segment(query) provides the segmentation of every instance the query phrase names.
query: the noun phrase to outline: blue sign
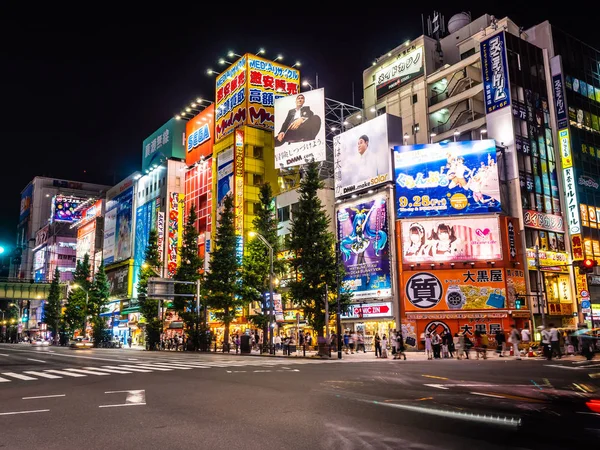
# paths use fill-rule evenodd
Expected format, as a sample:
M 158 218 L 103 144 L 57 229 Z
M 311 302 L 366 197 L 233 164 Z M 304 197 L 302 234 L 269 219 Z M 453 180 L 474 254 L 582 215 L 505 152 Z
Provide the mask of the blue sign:
M 432 144 L 422 144 L 394 147 L 394 171 L 396 194 L 395 198 L 396 204 L 397 218 L 450 216 L 468 214 L 485 214 L 501 212 L 501 205 L 498 172 L 496 162 L 496 149 L 495 140 L 464 141 Z
M 565 99 L 563 82 L 561 73 L 560 73 L 553 76 L 553 89 L 554 93 L 555 105 L 557 117 L 558 129 L 562 129 L 568 127 L 568 116 Z
M 488 114 L 510 105 L 510 94 L 508 78 L 507 61 L 504 31 L 481 42 L 480 47 L 484 92 L 484 97 L 486 112 Z
M 32 203 L 33 188 L 33 184 L 31 182 L 23 191 L 21 195 L 20 211 L 19 222 L 20 222 L 24 219 L 30 215 Z
M 208 124 L 206 124 L 201 127 L 195 131 L 189 136 L 188 141 L 187 151 L 190 152 L 196 147 L 202 144 L 210 139 L 210 128 Z
M 153 218 L 156 216 L 155 211 L 156 200 L 152 199 L 136 209 L 136 218 L 134 252 L 133 279 L 133 297 L 137 297 L 137 285 L 139 281 L 139 275 L 141 267 L 145 259 L 145 253 L 149 238 L 150 231 L 153 226 Z
M 590 301 L 582 301 L 581 304 L 581 308 L 583 309 L 587 309 L 591 308 L 591 304 Z

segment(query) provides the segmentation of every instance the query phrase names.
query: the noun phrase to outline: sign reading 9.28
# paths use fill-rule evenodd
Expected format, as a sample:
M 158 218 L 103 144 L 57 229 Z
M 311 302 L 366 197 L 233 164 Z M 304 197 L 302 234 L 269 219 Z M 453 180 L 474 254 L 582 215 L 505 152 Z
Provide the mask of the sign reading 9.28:
M 495 140 L 478 140 L 431 144 L 423 144 L 394 147 L 394 172 L 396 187 L 396 199 L 397 217 L 415 217 L 444 216 L 462 214 L 487 214 L 501 211 L 500 193 L 496 157 Z

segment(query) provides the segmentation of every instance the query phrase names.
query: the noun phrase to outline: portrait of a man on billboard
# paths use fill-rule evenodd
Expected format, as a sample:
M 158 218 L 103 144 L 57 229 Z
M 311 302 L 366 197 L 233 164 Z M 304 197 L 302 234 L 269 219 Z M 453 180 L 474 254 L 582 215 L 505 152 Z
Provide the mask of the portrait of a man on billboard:
M 286 143 L 293 143 L 298 142 L 311 141 L 315 139 L 321 127 L 322 118 L 312 111 L 310 106 L 305 105 L 306 99 L 304 94 L 297 94 L 295 101 L 295 108 L 290 109 L 280 129 L 275 138 L 275 146 L 278 147 Z

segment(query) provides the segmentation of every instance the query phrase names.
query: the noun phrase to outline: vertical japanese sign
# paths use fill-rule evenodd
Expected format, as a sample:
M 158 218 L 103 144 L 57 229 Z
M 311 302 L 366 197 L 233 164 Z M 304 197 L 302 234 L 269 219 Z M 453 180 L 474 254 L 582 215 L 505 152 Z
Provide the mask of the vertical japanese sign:
M 233 131 L 236 126 L 246 123 L 246 89 L 247 57 L 243 56 L 216 78 L 216 96 L 215 127 L 215 141 L 219 140 Z
M 165 213 L 159 211 L 157 217 L 157 235 L 158 233 L 157 241 L 159 257 L 159 260 L 163 261 L 164 247 L 164 243 L 165 221 Z
M 354 299 L 391 297 L 392 296 L 387 208 L 388 200 L 386 195 L 379 195 L 363 199 L 340 205 L 337 209 L 336 215 L 338 234 L 338 244 L 345 271 L 344 280 L 351 291 Z
M 488 114 L 501 109 L 510 105 L 510 96 L 505 43 L 505 33 L 501 32 L 481 42 L 480 48 L 484 89 L 484 96 L 486 112 Z
M 235 175 L 235 185 L 234 200 L 235 218 L 234 216 L 235 231 L 237 238 L 236 252 L 240 262 L 243 254 L 243 240 L 244 218 L 244 131 L 241 129 L 235 129 L 235 167 L 234 171 Z
M 173 277 L 177 269 L 178 249 L 179 238 L 181 227 L 180 223 L 181 221 L 181 208 L 179 200 L 180 193 L 172 192 L 169 197 L 169 222 L 168 229 L 167 252 L 167 277 Z

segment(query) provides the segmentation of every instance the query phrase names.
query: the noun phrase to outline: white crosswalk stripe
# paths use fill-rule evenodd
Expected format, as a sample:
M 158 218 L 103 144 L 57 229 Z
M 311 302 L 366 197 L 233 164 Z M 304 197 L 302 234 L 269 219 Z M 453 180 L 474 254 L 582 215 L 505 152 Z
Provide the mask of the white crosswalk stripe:
M 60 379 L 66 377 L 72 377 L 76 378 L 90 376 L 121 375 L 135 373 L 170 372 L 176 370 L 209 369 L 249 367 L 251 371 L 264 369 L 269 372 L 279 368 L 289 369 L 292 365 L 319 364 L 338 361 L 316 361 L 297 359 L 288 359 L 284 360 L 261 358 L 245 358 L 233 357 L 229 360 L 225 359 L 211 360 L 177 358 L 173 359 L 167 358 L 154 359 L 150 358 L 141 358 L 137 361 L 124 364 L 108 365 L 104 366 L 70 367 L 58 369 L 28 370 L 20 373 L 14 372 L 6 372 L 0 373 L 0 384 L 19 380 L 26 381 L 33 381 L 41 379 Z
M 25 371 L 24 373 L 32 375 L 39 377 L 51 379 L 56 379 L 63 378 L 59 376 L 47 373 L 40 371 Z

